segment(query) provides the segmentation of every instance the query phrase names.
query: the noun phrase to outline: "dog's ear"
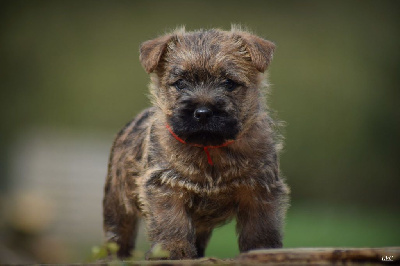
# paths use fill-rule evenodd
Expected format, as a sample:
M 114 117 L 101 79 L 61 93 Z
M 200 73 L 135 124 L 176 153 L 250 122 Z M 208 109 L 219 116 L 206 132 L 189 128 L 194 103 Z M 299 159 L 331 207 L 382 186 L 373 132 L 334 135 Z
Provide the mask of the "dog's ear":
M 162 56 L 166 49 L 168 43 L 170 42 L 174 35 L 172 34 L 169 34 L 162 36 L 155 39 L 151 40 L 145 42 L 140 45 L 140 56 L 139 58 L 142 65 L 148 74 L 154 71 L 157 67 Z
M 244 31 L 236 30 L 233 29 L 232 32 L 235 37 L 239 37 L 242 41 L 244 45 L 246 50 L 249 52 L 251 60 L 256 68 L 260 72 L 265 72 L 269 65 L 272 60 L 273 54 L 275 48 L 275 44 L 267 40 L 265 40 L 259 37 Z

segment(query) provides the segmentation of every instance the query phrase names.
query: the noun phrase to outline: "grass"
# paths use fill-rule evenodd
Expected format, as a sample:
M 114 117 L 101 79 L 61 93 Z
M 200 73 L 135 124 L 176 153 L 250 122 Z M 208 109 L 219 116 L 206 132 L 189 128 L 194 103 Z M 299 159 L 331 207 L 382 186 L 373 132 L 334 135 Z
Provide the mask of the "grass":
M 398 228 L 400 221 L 400 214 L 394 211 L 386 210 L 359 208 L 351 206 L 327 206 L 316 204 L 297 204 L 290 208 L 288 212 L 285 229 L 284 247 L 290 248 L 303 247 L 371 247 L 394 246 L 400 246 L 400 232 Z M 215 230 L 206 252 L 206 256 L 225 258 L 232 258 L 239 254 L 237 243 L 237 237 L 235 233 L 235 221 L 225 226 Z
M 393 211 L 381 209 L 338 205 L 327 205 L 311 203 L 296 204 L 289 209 L 286 220 L 284 243 L 284 248 L 313 247 L 367 247 L 400 246 L 400 232 L 398 228 L 400 221 L 400 213 Z M 224 226 L 215 229 L 206 251 L 206 256 L 210 257 L 225 258 L 233 258 L 239 254 L 236 234 L 235 229 L 236 223 L 234 221 Z M 138 240 L 135 256 L 138 259 L 144 259 L 144 254 L 149 248 L 149 243 L 143 240 L 143 234 Z

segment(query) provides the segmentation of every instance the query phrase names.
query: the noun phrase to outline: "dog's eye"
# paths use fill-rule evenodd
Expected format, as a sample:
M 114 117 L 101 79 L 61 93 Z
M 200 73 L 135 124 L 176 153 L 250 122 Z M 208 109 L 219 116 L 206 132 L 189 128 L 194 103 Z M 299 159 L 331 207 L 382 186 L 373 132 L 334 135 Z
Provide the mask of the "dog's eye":
M 178 90 L 183 90 L 186 86 L 185 82 L 181 79 L 178 80 L 174 83 L 171 85 L 173 86 Z
M 223 83 L 223 88 L 224 86 L 227 91 L 232 91 L 238 87 L 238 84 L 232 80 L 230 79 L 229 79 L 224 82 Z

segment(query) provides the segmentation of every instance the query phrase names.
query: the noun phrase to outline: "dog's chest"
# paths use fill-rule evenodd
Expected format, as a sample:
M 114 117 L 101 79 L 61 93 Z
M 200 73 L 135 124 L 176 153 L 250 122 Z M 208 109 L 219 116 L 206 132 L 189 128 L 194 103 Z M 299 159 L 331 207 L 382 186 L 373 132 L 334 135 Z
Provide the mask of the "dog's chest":
M 233 217 L 236 211 L 237 204 L 236 202 L 236 198 L 229 193 L 217 193 L 219 194 L 203 195 L 195 195 L 192 200 L 190 208 L 192 219 L 196 222 L 206 222 L 212 224 L 218 224 L 223 223 L 227 220 Z

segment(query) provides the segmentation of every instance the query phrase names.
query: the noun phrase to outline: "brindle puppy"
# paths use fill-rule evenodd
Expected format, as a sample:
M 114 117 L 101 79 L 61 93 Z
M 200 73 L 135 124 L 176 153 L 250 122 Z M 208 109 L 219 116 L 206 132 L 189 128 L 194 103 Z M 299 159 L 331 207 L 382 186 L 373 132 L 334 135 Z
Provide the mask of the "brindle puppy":
M 118 257 L 129 257 L 134 246 L 140 217 L 145 219 L 152 248 L 156 245 L 169 252 L 167 259 L 184 259 L 204 256 L 205 249 L 214 228 L 236 218 L 239 237 L 239 247 L 241 252 L 253 249 L 282 247 L 282 226 L 288 203 L 288 188 L 280 176 L 278 157 L 280 143 L 275 124 L 265 103 L 265 93 L 264 73 L 272 58 L 274 44 L 247 32 L 236 29 L 225 31 L 215 29 L 190 32 L 182 29 L 143 43 L 140 48 L 140 60 L 145 70 L 151 74 L 150 90 L 153 107 L 144 111 L 122 129 L 116 138 L 110 155 L 104 200 L 104 228 L 108 241 L 117 243 L 120 247 Z

